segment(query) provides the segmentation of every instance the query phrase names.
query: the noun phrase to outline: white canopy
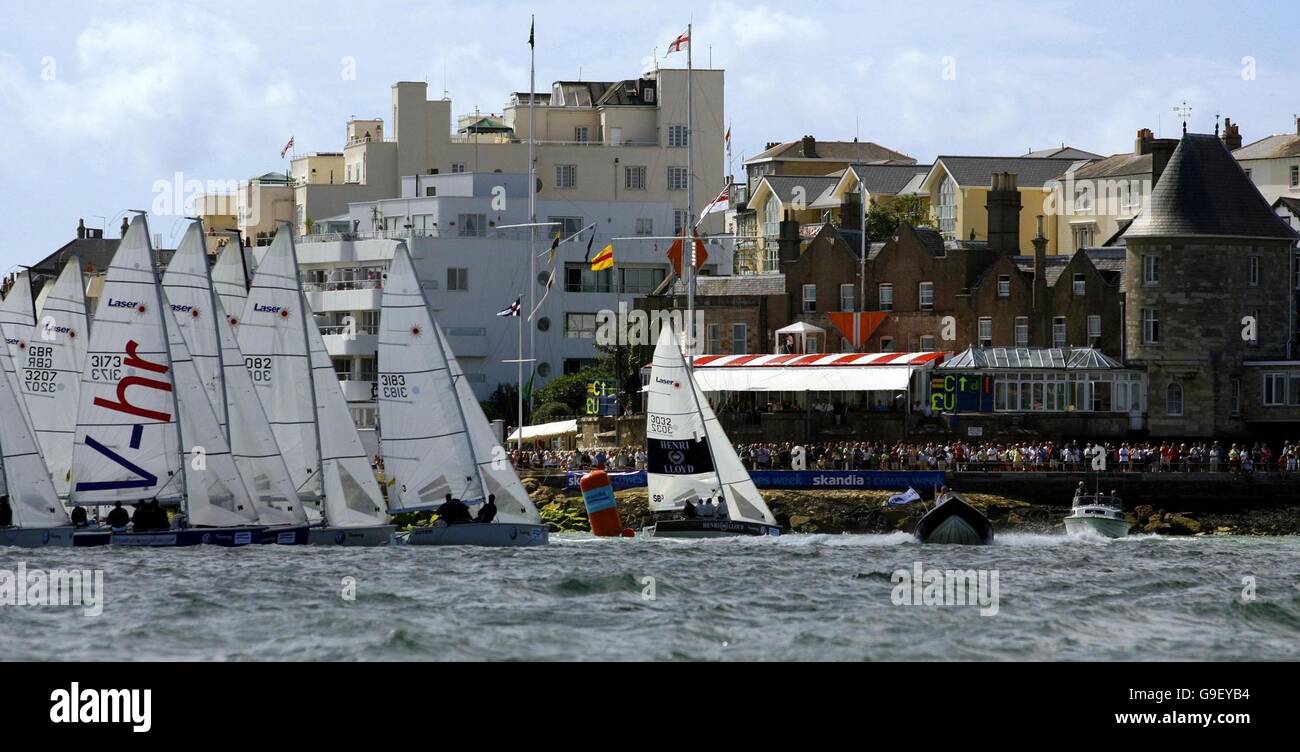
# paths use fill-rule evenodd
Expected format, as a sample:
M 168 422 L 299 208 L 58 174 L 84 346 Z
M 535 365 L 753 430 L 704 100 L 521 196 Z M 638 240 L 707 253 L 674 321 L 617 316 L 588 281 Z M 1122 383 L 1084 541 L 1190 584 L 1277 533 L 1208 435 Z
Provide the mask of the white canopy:
M 577 419 L 565 420 L 523 427 L 523 439 L 528 440 L 545 438 L 578 433 Z M 517 429 L 508 436 L 508 441 L 519 441 L 519 430 Z
M 803 321 L 800 321 L 777 330 L 776 334 L 780 335 L 787 334 L 824 334 L 826 330 Z
M 938 352 L 911 353 L 706 356 L 695 358 L 693 375 L 701 390 L 708 392 L 717 391 L 900 391 L 908 389 L 910 378 L 915 371 L 933 368 L 945 355 Z

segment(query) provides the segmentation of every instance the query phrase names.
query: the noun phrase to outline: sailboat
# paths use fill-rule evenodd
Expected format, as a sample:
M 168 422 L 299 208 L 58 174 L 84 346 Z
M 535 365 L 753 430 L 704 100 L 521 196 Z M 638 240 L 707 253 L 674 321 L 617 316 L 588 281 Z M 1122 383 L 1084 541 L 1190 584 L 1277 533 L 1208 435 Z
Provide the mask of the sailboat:
M 78 400 L 89 338 L 89 327 L 79 259 L 73 255 L 65 264 L 57 280 L 43 287 L 40 319 L 20 347 L 18 359 L 19 383 L 39 448 L 51 475 L 55 490 L 60 498 L 67 498 L 69 492 Z
M 210 281 L 205 237 L 200 220 L 190 225 L 162 278 L 162 286 L 179 331 L 239 473 L 241 483 L 248 491 L 255 522 L 272 527 L 258 534 L 258 542 L 306 543 L 308 519 L 295 491 L 237 344 L 231 326 Z
M 318 544 L 383 545 L 390 540 L 395 527 L 388 523 L 385 503 L 314 318 L 300 285 L 291 229 L 286 224 L 279 229 L 257 270 L 237 327 L 238 343 L 298 495 L 305 503 L 318 504 L 323 523 L 309 530 L 309 542 Z
M 183 546 L 205 543 L 233 546 L 252 544 L 263 527 L 257 524 L 250 496 L 235 467 L 201 379 L 178 330 L 157 276 L 145 216 L 137 216 L 131 223 L 108 268 L 92 330 L 82 379 L 72 466 L 71 504 L 86 506 L 136 503 L 142 500 L 177 501 L 182 511 L 185 526 L 153 531 L 114 531 L 111 538 L 114 545 Z
M 779 536 L 782 532 L 698 386 L 680 348 L 671 324 L 662 328 L 653 357 L 648 387 L 646 436 L 648 457 L 647 476 L 651 511 L 656 513 L 685 512 L 683 519 L 660 519 L 645 531 L 656 537 L 719 537 L 753 535 Z M 719 508 L 725 507 L 726 514 L 712 517 L 690 516 L 696 502 L 720 499 Z
M 59 499 L 38 449 L 36 438 L 23 420 L 15 418 L 20 414 L 19 397 L 7 378 L 0 378 L 0 414 L 7 417 L 0 421 L 0 448 L 11 516 L 11 526 L 0 528 L 0 545 L 28 547 L 87 545 L 107 544 L 109 540 L 107 532 L 96 534 L 79 532 L 71 525 L 68 515 Z
M 13 283 L 0 304 L 0 332 L 6 343 L 0 350 L 0 366 L 9 382 L 10 387 L 16 393 L 21 393 L 16 367 L 17 362 L 25 343 L 24 339 L 34 326 L 35 316 L 29 275 L 25 270 L 14 274 Z M 18 399 L 18 411 L 30 429 L 31 421 L 25 401 Z M 6 483 L 3 478 L 4 474 L 0 472 L 0 493 L 4 492 Z
M 390 509 L 395 512 L 437 510 L 450 495 L 473 509 L 492 499 L 498 512 L 490 523 L 465 523 L 418 528 L 404 535 L 403 542 L 415 545 L 531 546 L 547 544 L 550 535 L 502 447 L 498 443 L 477 400 L 431 312 L 404 242 L 397 247 L 384 288 L 379 341 L 379 377 L 378 402 L 386 483 Z

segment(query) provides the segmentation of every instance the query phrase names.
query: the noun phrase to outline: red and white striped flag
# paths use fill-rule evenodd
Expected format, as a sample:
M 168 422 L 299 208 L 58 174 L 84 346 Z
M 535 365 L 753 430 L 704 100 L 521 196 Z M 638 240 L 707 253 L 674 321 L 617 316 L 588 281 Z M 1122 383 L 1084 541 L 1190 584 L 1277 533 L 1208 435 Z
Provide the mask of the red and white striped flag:
M 702 210 L 700 218 L 701 221 L 709 214 L 720 211 L 725 211 L 729 209 L 729 187 L 724 187 L 720 194 Z
M 678 35 L 668 48 L 668 54 L 682 51 L 689 46 L 690 40 L 689 32 L 683 32 L 682 34 Z
M 294 139 L 292 136 L 282 149 L 280 154 L 280 158 L 283 159 L 288 152 L 293 148 L 294 144 Z

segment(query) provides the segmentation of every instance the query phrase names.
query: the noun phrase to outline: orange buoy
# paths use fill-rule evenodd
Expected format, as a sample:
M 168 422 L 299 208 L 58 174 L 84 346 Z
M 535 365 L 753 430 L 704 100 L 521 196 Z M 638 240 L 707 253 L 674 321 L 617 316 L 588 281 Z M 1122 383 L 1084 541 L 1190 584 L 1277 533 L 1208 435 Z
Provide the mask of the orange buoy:
M 603 469 L 595 469 L 580 478 L 579 483 L 593 535 L 605 537 L 616 537 L 622 534 L 622 526 L 609 475 Z

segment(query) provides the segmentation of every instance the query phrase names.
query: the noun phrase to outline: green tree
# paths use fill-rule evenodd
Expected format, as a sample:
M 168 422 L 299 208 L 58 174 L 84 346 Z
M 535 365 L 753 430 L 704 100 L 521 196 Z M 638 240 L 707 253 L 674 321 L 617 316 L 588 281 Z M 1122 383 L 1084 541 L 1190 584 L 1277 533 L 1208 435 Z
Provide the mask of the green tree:
M 588 383 L 605 377 L 597 368 L 587 368 L 577 373 L 558 377 L 552 380 L 544 386 L 536 389 L 533 395 L 533 403 L 539 406 L 538 411 L 552 403 L 558 403 L 568 407 L 571 415 L 579 415 L 585 412 Z
M 916 227 L 929 227 L 933 226 L 929 205 L 923 197 L 912 195 L 903 195 L 896 198 L 891 202 L 883 204 L 873 204 L 867 213 L 866 222 L 867 239 L 872 242 L 885 241 L 894 234 L 901 223 L 906 223 Z

